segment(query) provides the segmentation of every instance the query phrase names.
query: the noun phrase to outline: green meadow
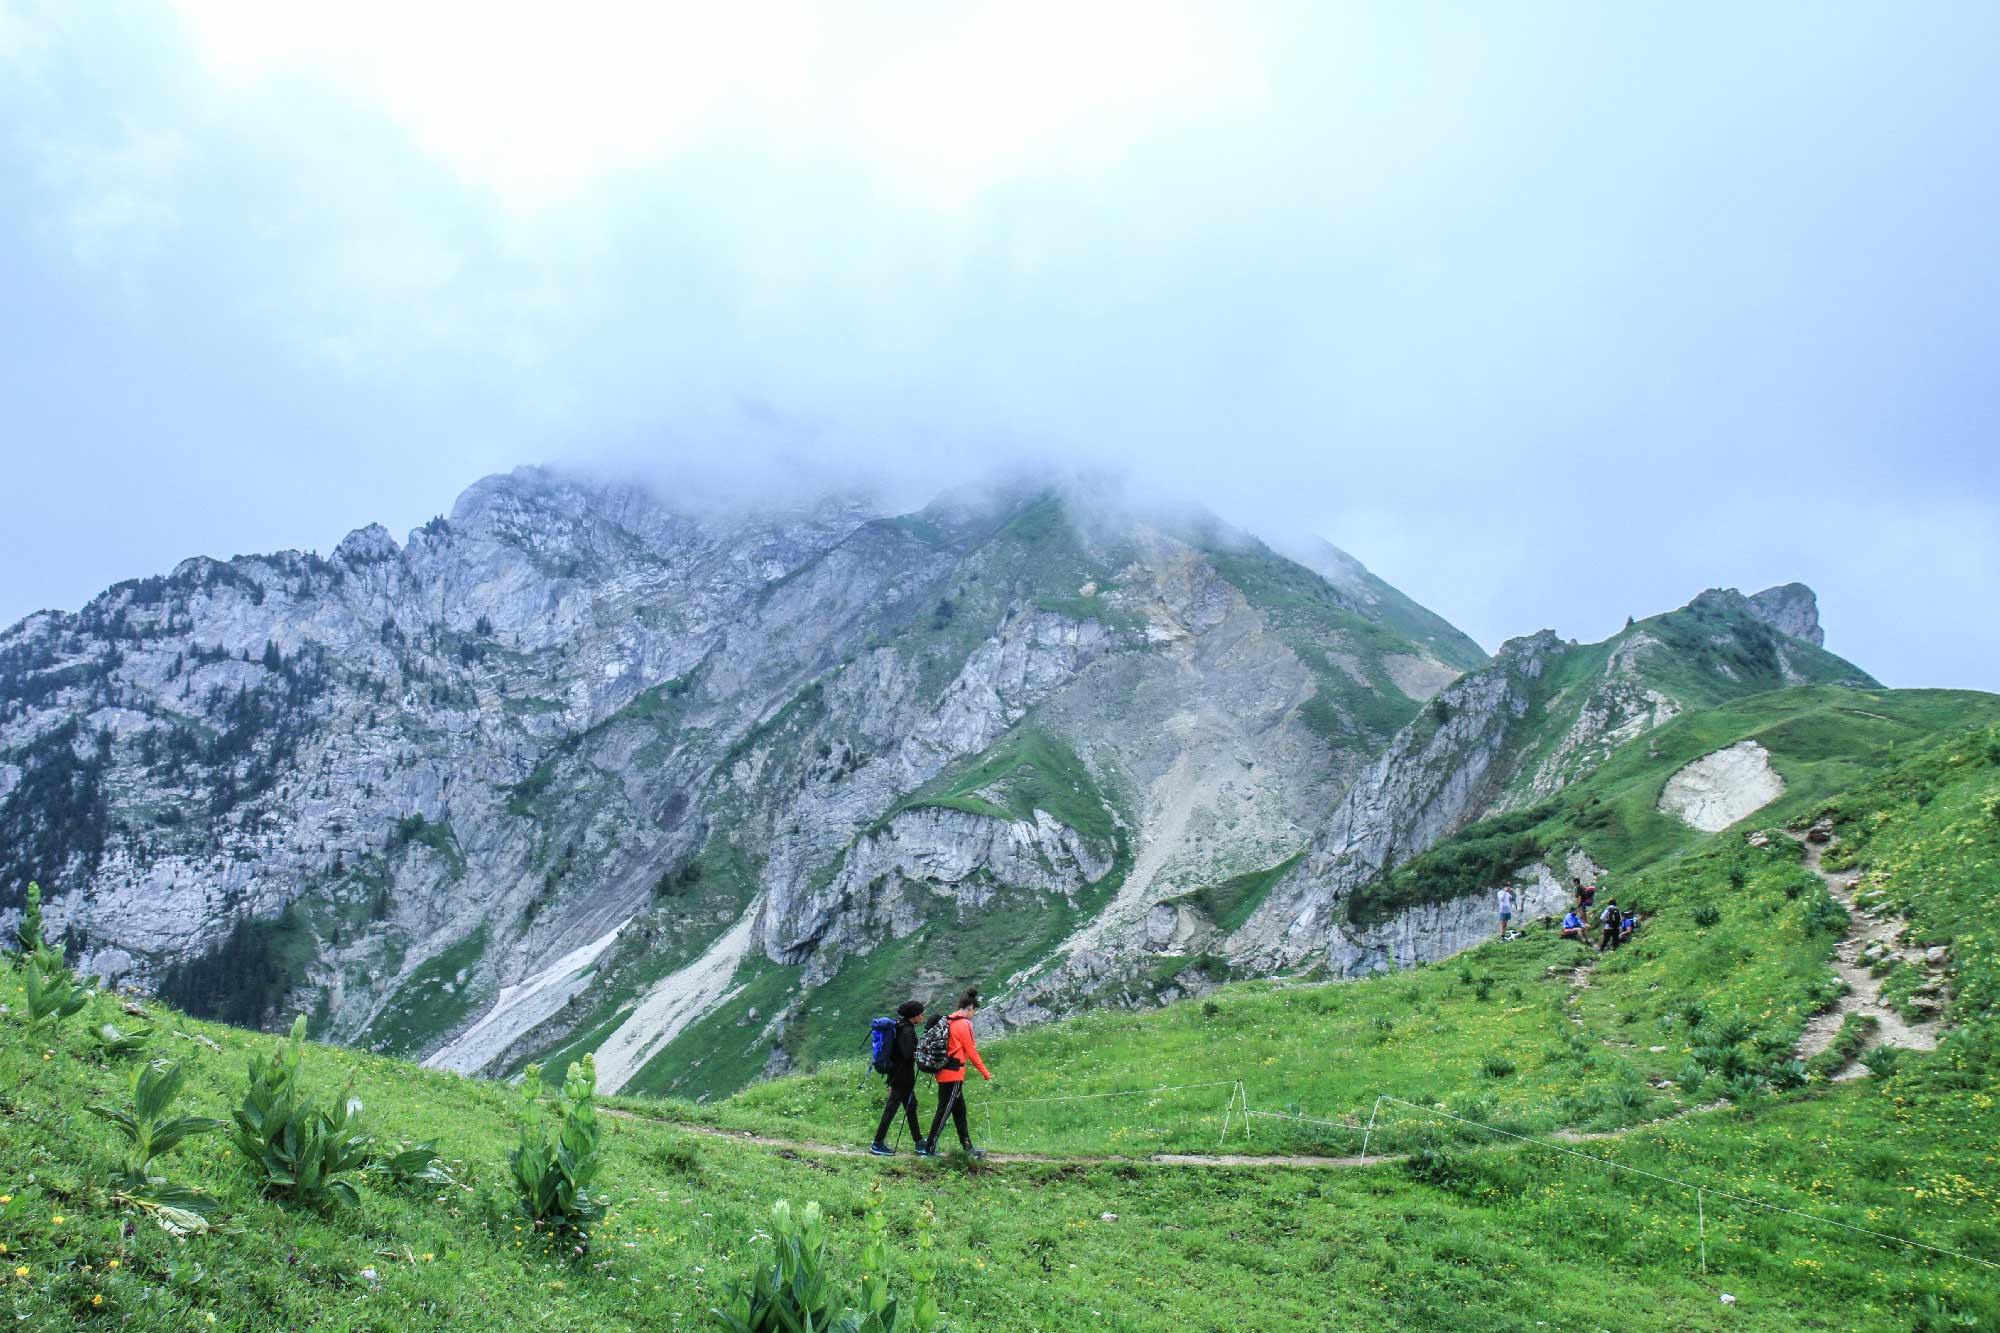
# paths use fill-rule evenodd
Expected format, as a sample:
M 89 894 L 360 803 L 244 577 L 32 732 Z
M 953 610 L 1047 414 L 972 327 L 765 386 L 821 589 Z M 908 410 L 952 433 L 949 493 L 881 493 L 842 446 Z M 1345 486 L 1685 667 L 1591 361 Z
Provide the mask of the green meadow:
M 1860 900 L 1908 920 L 1912 945 L 1947 949 L 1948 963 L 1902 990 L 1944 1033 L 1937 1051 L 1870 1056 L 1866 1076 L 1837 1080 L 1793 1061 L 1799 1031 L 1840 993 L 1827 961 L 1846 924 L 1789 837 L 1754 847 L 1736 830 L 1652 859 L 1615 883 L 1651 914 L 1627 948 L 1600 956 L 1541 928 L 1408 973 L 1346 983 L 1244 982 L 1156 1011 L 1095 1013 L 983 1044 L 995 1081 L 972 1086 L 975 1134 L 988 1148 L 1037 1160 L 876 1159 L 815 1148 L 864 1144 L 879 1094 L 854 1059 L 708 1103 L 614 1099 L 602 1120 L 606 1212 L 580 1255 L 491 1217 L 526 1108 L 520 1087 L 453 1077 L 352 1050 L 308 1046 L 303 1079 L 331 1096 L 350 1083 L 376 1154 L 410 1141 L 435 1140 L 450 1180 L 395 1183 L 379 1171 L 355 1173 L 359 1204 L 322 1211 L 269 1196 L 220 1133 L 192 1137 L 154 1164 L 168 1181 L 213 1197 L 212 1230 L 178 1237 L 119 1195 L 120 1139 L 88 1106 L 120 1103 L 135 1059 L 106 1052 L 84 1012 L 29 1028 L 21 968 L 1 972 L 0 1309 L 20 1328 L 711 1330 L 725 1285 L 757 1264 L 775 1200 L 822 1203 L 835 1267 L 855 1278 L 871 1211 L 887 1224 L 895 1284 L 926 1267 L 947 1327 L 960 1330 L 1691 1329 L 1945 1330 L 2000 1326 L 2000 929 L 2000 730 L 1984 726 L 1897 747 L 1866 779 L 1784 813 L 1836 822 L 1828 866 L 1861 869 Z M 244 1096 L 245 1060 L 282 1039 L 185 1018 L 149 1004 L 157 1023 L 145 1054 L 185 1066 L 178 1112 L 226 1119 Z M 1266 1161 L 1351 1156 L 1383 1096 L 1367 1167 Z M 1257 1159 L 1179 1165 L 1158 1154 Z M 1255 1117 L 1229 1105 L 1239 1080 Z

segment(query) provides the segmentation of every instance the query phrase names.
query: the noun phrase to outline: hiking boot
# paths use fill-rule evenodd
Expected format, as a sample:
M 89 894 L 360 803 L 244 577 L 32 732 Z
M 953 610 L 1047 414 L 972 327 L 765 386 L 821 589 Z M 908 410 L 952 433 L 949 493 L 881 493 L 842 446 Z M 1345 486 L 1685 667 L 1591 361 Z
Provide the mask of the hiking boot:
M 897 1154 L 895 1149 L 878 1140 L 872 1143 L 869 1149 L 870 1155 L 883 1156 L 893 1156 Z
M 983 1159 L 988 1155 L 984 1150 L 968 1144 L 963 1146 L 963 1151 L 968 1158 L 977 1159 Z
M 914 1148 L 915 1154 L 921 1157 L 935 1157 L 936 1153 L 933 1147 L 927 1142 L 919 1141 Z

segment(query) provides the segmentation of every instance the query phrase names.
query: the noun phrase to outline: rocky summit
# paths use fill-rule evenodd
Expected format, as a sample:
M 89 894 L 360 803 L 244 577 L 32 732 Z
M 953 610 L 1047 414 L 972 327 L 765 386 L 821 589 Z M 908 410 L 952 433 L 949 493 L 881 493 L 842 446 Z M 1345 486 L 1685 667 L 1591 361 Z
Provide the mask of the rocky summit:
M 1874 684 L 1823 647 L 1814 594 L 1798 583 L 1752 595 L 1716 590 L 1592 646 L 1537 633 L 1494 656 L 1332 546 L 1273 548 L 1200 512 L 1156 512 L 1094 486 L 1019 484 L 951 494 L 916 512 L 891 513 L 859 494 L 767 505 L 682 501 L 658 489 L 528 469 L 482 481 L 400 545 L 380 526 L 358 529 L 331 553 L 186 560 L 169 574 L 116 585 L 76 613 L 40 612 L 0 635 L 0 913 L 16 915 L 33 880 L 88 970 L 159 992 L 190 1011 L 260 1027 L 309 1013 L 315 1034 L 469 1073 L 506 1074 L 528 1061 L 593 1049 L 607 1088 L 713 1093 L 856 1044 L 889 997 L 982 983 L 1002 1024 L 1029 1024 L 1086 1004 L 1150 1004 L 1239 977 L 1311 968 L 1347 975 L 1439 958 L 1470 944 L 1486 898 L 1454 890 L 1358 911 L 1362 889 L 1474 821 L 1533 807 L 1681 712 L 1792 684 Z M 1573 860 L 1521 868 L 1530 891 L 1587 868 Z

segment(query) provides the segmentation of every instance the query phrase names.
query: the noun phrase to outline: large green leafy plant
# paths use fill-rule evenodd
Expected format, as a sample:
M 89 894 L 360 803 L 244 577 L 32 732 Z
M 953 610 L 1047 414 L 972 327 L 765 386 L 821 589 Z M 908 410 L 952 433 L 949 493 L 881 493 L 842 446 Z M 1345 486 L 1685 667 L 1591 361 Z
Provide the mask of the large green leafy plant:
M 372 1139 L 361 1128 L 362 1103 L 351 1095 L 352 1081 L 330 1105 L 307 1093 L 301 1084 L 306 1019 L 302 1014 L 296 1019 L 287 1042 L 263 1058 L 252 1056 L 248 1063 L 248 1085 L 241 1105 L 234 1113 L 233 1143 L 264 1192 L 314 1210 L 359 1203 L 359 1195 L 346 1175 L 367 1166 Z
M 548 1239 L 572 1246 L 579 1254 L 588 1247 L 591 1228 L 604 1213 L 606 1199 L 589 1191 L 601 1165 L 600 1129 L 595 1108 L 595 1069 L 593 1056 L 585 1055 L 583 1062 L 570 1064 L 552 1113 L 541 1105 L 540 1066 L 529 1066 L 524 1079 L 526 1111 L 519 1144 L 509 1157 L 517 1213 Z
M 179 1236 L 206 1231 L 212 1200 L 199 1192 L 170 1184 L 165 1178 L 152 1174 L 153 1161 L 170 1153 L 185 1140 L 223 1128 L 225 1121 L 207 1117 L 174 1115 L 171 1110 L 183 1084 L 184 1072 L 180 1062 L 155 1061 L 133 1067 L 128 1076 L 128 1105 L 92 1104 L 87 1110 L 111 1124 L 127 1144 L 125 1155 L 112 1177 L 112 1195 L 118 1200 L 149 1212 L 163 1227 Z
M 941 1318 L 928 1289 L 928 1271 L 917 1272 L 910 1296 L 899 1300 L 891 1291 L 891 1264 L 885 1222 L 878 1208 L 868 1213 L 869 1238 L 862 1251 L 863 1274 L 858 1292 L 851 1291 L 835 1276 L 826 1254 L 826 1230 L 819 1205 L 813 1201 L 796 1211 L 782 1199 L 773 1206 L 769 1257 L 747 1278 L 732 1282 L 724 1306 L 712 1311 L 730 1333 L 933 1333 Z
M 24 982 L 29 1025 L 34 1027 L 49 1021 L 59 1022 L 82 1009 L 90 997 L 90 989 L 80 983 L 66 964 L 62 947 L 48 945 L 43 938 L 40 888 L 37 883 L 28 886 L 26 906 L 16 935 L 22 951 L 27 957 Z
M 107 1056 L 120 1057 L 144 1054 L 155 1032 L 155 1027 L 144 1019 L 124 1027 L 119 1026 L 107 1000 L 100 993 L 94 1006 L 90 1031 L 101 1052 Z

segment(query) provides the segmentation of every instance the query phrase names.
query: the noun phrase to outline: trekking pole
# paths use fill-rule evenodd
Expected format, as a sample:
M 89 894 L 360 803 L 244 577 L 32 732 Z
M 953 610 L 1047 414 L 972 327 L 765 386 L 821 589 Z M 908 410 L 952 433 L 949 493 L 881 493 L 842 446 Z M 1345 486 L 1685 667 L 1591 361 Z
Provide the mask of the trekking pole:
M 952 1120 L 952 1114 L 961 1099 L 963 1080 L 953 1083 L 950 1095 L 939 1121 L 936 1132 L 941 1134 L 945 1127 L 946 1122 Z M 935 1151 L 935 1135 L 933 1135 L 932 1146 Z M 968 1135 L 969 1133 L 969 1116 L 968 1118 Z

